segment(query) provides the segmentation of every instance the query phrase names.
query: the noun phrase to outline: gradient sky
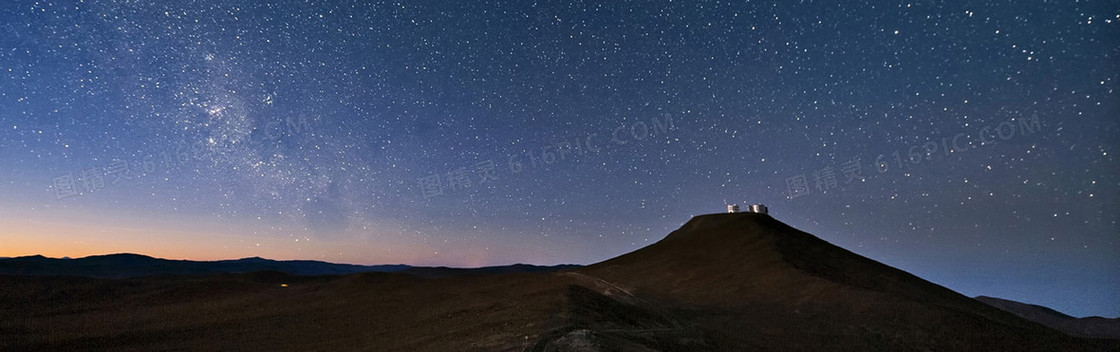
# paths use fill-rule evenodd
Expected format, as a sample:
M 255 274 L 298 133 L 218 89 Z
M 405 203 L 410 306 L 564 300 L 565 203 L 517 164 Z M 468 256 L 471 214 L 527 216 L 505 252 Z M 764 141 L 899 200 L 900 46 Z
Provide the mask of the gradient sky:
M 120 252 L 204 260 L 254 256 L 356 263 L 473 266 L 519 263 L 594 263 L 657 241 L 694 215 L 722 211 L 726 203 L 766 203 L 776 218 L 836 244 L 971 296 L 986 295 L 1045 305 L 1073 315 L 1120 316 L 1120 150 L 1120 4 L 1115 1 L 969 1 L 906 3 L 871 1 L 745 3 L 701 1 L 607 2 L 268 2 L 248 0 L 151 4 L 132 1 L 6 1 L 0 7 L 0 256 L 79 256 Z

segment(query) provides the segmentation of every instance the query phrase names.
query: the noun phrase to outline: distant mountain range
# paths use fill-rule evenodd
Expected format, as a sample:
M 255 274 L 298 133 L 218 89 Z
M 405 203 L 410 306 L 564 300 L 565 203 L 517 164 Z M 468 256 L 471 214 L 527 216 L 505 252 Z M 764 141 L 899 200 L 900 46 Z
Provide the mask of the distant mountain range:
M 163 275 L 203 275 L 225 273 L 245 273 L 265 271 L 273 271 L 295 275 L 342 275 L 366 272 L 401 272 L 429 278 L 492 273 L 537 272 L 558 270 L 577 266 L 571 265 L 549 266 L 538 266 L 522 264 L 477 268 L 416 267 L 408 265 L 365 265 L 339 264 L 320 261 L 300 260 L 273 260 L 255 257 L 232 260 L 208 261 L 170 260 L 135 254 L 124 253 L 92 256 L 74 259 L 49 258 L 40 255 L 9 258 L 0 258 L 0 275 L 39 276 L 72 276 L 98 278 L 127 278 Z
M 1081 318 L 1076 318 L 1043 306 L 1023 303 L 1004 299 L 983 296 L 979 296 L 974 298 L 992 306 L 1012 313 L 1021 317 L 1076 336 L 1099 338 L 1107 338 L 1120 339 L 1120 318 L 1106 318 L 1097 316 Z

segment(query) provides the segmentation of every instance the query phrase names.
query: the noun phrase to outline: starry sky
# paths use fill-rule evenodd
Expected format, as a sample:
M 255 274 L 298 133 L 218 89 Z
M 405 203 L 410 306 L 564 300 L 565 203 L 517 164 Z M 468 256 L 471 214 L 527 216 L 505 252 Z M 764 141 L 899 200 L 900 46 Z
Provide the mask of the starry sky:
M 0 257 L 39 254 L 55 257 L 130 252 L 169 258 L 208 260 L 254 256 L 353 263 L 474 266 L 526 263 L 593 263 L 649 245 L 697 214 L 721 212 L 727 203 L 766 203 L 776 218 L 846 248 L 971 296 L 986 295 L 1045 305 L 1076 316 L 1120 316 L 1120 125 L 1120 4 L 1115 1 L 941 1 L 929 2 L 827 1 L 389 2 L 237 1 L 6 1 L 0 9 Z

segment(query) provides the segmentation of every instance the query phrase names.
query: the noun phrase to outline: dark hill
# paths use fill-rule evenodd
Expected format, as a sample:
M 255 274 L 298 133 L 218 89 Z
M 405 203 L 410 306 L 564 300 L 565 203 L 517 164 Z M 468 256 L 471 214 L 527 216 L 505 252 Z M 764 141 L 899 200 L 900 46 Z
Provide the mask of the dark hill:
M 735 213 L 697 216 L 659 242 L 622 256 L 587 267 L 578 272 L 601 279 L 636 295 L 677 303 L 698 316 L 702 327 L 718 333 L 723 345 L 750 346 L 771 350 L 800 350 L 831 346 L 862 350 L 970 350 L 1051 350 L 1079 348 L 1073 339 L 1040 325 L 1007 313 L 905 272 L 855 254 L 780 222 L 765 214 Z

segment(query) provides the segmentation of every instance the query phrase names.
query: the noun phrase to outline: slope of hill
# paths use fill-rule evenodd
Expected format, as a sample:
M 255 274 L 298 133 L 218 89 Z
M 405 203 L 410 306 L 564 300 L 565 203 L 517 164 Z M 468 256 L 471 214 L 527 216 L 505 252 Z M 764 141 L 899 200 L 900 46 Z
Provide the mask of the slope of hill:
M 0 350 L 204 349 L 209 350 L 555 351 L 927 350 L 1100 351 L 1117 349 L 1115 341 L 1078 338 L 1047 328 L 830 244 L 761 214 L 715 214 L 696 217 L 661 241 L 628 254 L 587 267 L 548 272 L 446 274 L 446 268 L 426 277 L 401 273 L 360 273 L 342 276 L 295 276 L 278 272 L 104 279 L 58 276 L 0 276 L 0 313 Z
M 736 213 L 697 216 L 659 242 L 616 258 L 578 270 L 636 294 L 682 304 L 685 310 L 697 315 L 701 325 L 718 334 L 723 345 L 759 347 L 767 350 L 808 349 L 828 345 L 864 350 L 926 349 L 1041 350 L 1068 349 L 1072 339 L 1052 330 L 991 307 L 905 272 L 855 254 L 788 226 L 764 214 Z
M 1047 307 L 991 297 L 979 296 L 974 299 L 989 305 L 1014 314 L 1021 317 L 1076 336 L 1120 339 L 1120 319 L 1115 318 L 1111 319 L 1096 316 L 1083 318 L 1076 318 L 1056 311 Z

